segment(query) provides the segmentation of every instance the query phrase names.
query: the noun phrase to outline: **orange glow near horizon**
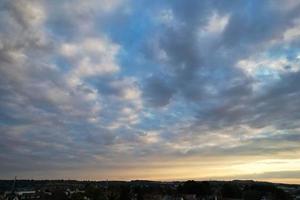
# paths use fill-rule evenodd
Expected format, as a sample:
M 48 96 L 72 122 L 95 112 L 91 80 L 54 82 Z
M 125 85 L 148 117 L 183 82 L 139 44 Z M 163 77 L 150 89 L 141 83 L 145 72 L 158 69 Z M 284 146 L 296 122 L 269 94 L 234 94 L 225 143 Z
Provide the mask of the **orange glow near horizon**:
M 253 160 L 248 162 L 241 159 L 238 163 L 236 159 L 228 160 L 219 158 L 221 159 L 219 161 L 212 159 L 206 159 L 197 162 L 192 160 L 157 162 L 151 164 L 145 163 L 141 165 L 135 164 L 128 166 L 120 166 L 115 168 L 98 170 L 95 168 L 91 168 L 78 170 L 64 171 L 53 176 L 49 179 L 62 179 L 60 178 L 83 180 L 121 180 L 125 181 L 136 180 L 172 181 L 199 180 L 248 180 L 295 184 L 300 184 L 299 170 L 300 164 L 300 159 L 263 159 L 259 161 Z M 40 176 L 36 175 L 37 179 L 47 179 L 50 177 Z M 32 178 L 28 177 L 17 176 L 21 178 Z

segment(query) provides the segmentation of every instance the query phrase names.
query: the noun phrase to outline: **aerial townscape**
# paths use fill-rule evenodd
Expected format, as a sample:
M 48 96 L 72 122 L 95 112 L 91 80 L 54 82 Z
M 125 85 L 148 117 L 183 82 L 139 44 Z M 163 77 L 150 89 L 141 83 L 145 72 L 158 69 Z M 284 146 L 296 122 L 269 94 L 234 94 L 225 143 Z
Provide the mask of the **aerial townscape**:
M 167 182 L 136 180 L 132 181 L 86 181 L 64 180 L 2 180 L 0 183 L 0 200 L 24 200 L 28 199 L 35 200 L 300 200 L 300 185 L 281 184 L 277 184 L 265 182 L 257 182 L 250 180 L 216 181 L 195 181 L 191 180 L 183 182 L 176 181 L 174 182 Z

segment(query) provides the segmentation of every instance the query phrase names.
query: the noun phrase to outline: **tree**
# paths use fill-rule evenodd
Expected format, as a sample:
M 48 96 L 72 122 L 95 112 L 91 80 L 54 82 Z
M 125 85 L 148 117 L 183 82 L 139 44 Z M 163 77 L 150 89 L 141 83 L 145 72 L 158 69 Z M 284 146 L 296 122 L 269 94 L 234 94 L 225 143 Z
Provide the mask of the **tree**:
M 181 185 L 178 186 L 177 190 L 179 193 L 188 194 L 194 194 L 199 195 L 197 196 L 203 195 L 203 196 L 211 194 L 211 188 L 209 183 L 207 182 L 198 182 L 191 180 L 193 181 L 187 181 Z
M 242 196 L 242 191 L 237 184 L 233 183 L 226 183 L 222 186 L 221 190 L 222 196 L 228 198 L 241 198 Z
M 85 195 L 91 199 L 92 200 L 104 200 L 105 198 L 103 193 L 100 189 L 93 186 L 94 185 L 90 185 L 86 187 L 85 191 Z
M 76 193 L 71 195 L 71 200 L 83 200 L 85 195 L 83 194 L 85 193 Z
M 130 195 L 130 191 L 128 187 L 125 186 L 121 188 L 121 190 L 119 200 L 131 200 Z
M 58 190 L 54 192 L 53 191 L 51 198 L 53 200 L 68 200 L 68 198 L 64 191 L 62 190 Z
M 243 197 L 244 200 L 260 200 L 261 198 L 261 196 L 259 192 L 252 190 L 248 190 L 244 192 Z
M 134 188 L 133 191 L 137 196 L 136 195 L 137 200 L 144 200 L 144 193 L 143 188 L 142 188 L 138 186 Z

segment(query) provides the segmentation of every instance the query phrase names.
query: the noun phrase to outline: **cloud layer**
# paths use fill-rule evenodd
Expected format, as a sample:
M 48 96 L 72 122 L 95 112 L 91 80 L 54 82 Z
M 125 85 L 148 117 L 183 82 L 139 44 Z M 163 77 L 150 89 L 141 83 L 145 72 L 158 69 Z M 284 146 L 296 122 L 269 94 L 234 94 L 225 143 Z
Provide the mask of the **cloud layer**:
M 258 178 L 300 178 L 289 174 L 298 173 L 299 164 L 300 120 L 300 5 L 296 0 L 280 1 L 250 1 L 246 3 L 238 1 L 150 1 L 113 0 L 61 2 L 4 0 L 0 4 L 0 158 L 0 178 L 9 178 L 15 175 L 26 177 L 47 178 L 57 177 L 129 179 L 133 178 L 170 179 L 212 177 L 242 177 L 247 174 L 262 173 Z

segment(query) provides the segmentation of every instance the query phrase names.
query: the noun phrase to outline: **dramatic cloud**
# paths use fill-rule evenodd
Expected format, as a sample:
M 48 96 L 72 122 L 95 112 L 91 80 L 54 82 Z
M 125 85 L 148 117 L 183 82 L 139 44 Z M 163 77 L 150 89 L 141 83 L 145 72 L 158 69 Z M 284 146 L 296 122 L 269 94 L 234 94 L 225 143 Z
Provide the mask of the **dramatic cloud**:
M 215 177 L 249 178 L 296 182 L 300 180 L 297 175 L 299 166 L 300 146 L 300 3 L 295 0 L 281 1 L 264 1 L 252 0 L 247 2 L 233 1 L 142 1 L 136 2 L 131 0 L 69 1 L 52 2 L 31 0 L 27 1 L 5 0 L 0 3 L 0 159 L 0 177 L 9 178 L 15 175 L 22 177 L 55 178 L 88 178 L 135 179 L 139 178 L 160 179 L 206 178 Z

